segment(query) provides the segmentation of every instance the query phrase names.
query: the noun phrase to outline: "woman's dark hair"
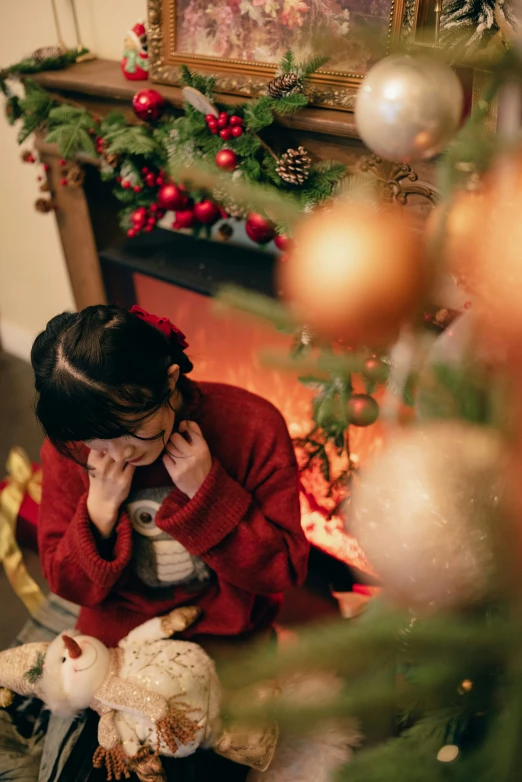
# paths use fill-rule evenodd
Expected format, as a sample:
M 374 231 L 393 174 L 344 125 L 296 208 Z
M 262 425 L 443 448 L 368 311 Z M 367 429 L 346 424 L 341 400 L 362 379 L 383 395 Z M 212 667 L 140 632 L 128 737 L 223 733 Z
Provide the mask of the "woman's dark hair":
M 36 414 L 50 440 L 61 453 L 75 459 L 72 443 L 92 439 L 108 439 L 134 434 L 144 422 L 171 399 L 167 370 L 171 364 L 179 364 L 182 376 L 189 373 L 194 366 L 174 338 L 169 339 L 158 329 L 142 320 L 136 315 L 114 306 L 90 306 L 78 313 L 65 312 L 51 319 L 34 343 L 31 356 L 37 394 Z

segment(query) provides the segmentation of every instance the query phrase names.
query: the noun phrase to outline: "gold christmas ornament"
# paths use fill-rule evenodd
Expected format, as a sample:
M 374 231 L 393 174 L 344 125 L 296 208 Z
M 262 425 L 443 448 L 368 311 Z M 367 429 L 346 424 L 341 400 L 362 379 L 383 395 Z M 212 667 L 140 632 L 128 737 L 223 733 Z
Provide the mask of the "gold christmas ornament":
M 302 89 L 302 82 L 298 74 L 292 72 L 276 77 L 270 81 L 267 87 L 267 91 L 271 98 L 279 99 Z
M 395 436 L 359 476 L 359 482 L 355 489 L 349 529 L 356 536 L 369 559 L 383 581 L 384 593 L 399 605 L 421 611 L 467 606 L 481 600 L 490 593 L 495 573 L 492 535 L 504 489 L 505 466 L 501 441 L 493 431 L 456 421 L 440 421 L 409 429 Z
M 276 167 L 277 172 L 283 181 L 293 185 L 300 185 L 304 183 L 309 175 L 312 161 L 304 147 L 299 146 L 297 150 L 291 148 L 281 156 Z
M 328 339 L 343 339 L 347 345 L 381 346 L 394 341 L 401 325 L 421 305 L 426 272 L 420 239 L 412 230 L 409 214 L 402 208 L 384 208 L 378 212 L 368 204 L 338 202 L 328 210 L 320 209 L 305 217 L 296 229 L 288 261 L 279 265 L 279 287 L 299 322 L 308 324 L 313 332 Z
M 355 112 L 356 123 L 361 138 L 372 151 L 381 157 L 394 161 L 409 163 L 430 158 L 444 149 L 457 130 L 462 116 L 463 106 L 463 89 L 455 72 L 444 63 L 425 57 L 396 54 L 385 58 L 373 66 L 363 81 L 357 93 Z

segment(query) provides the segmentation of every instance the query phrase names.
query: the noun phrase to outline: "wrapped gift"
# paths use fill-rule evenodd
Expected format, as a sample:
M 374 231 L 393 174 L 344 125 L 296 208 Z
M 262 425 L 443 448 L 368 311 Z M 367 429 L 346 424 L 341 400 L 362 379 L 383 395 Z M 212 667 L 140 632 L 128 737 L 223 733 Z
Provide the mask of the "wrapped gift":
M 43 596 L 38 586 L 31 577 L 24 565 L 20 545 L 28 545 L 37 548 L 36 536 L 38 508 L 41 498 L 41 471 L 37 465 L 32 465 L 24 451 L 15 447 L 9 454 L 7 464 L 7 477 L 0 485 L 0 558 L 12 587 L 31 613 L 35 612 L 43 600 Z

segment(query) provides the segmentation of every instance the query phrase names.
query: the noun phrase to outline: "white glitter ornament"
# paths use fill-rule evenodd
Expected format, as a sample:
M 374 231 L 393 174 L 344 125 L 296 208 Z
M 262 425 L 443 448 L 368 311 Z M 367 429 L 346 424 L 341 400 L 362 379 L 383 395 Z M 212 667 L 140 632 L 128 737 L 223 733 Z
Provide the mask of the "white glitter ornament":
M 485 597 L 491 588 L 494 572 L 494 555 L 492 537 L 488 530 L 494 527 L 503 489 L 503 454 L 501 441 L 493 431 L 454 421 L 438 421 L 412 428 L 394 437 L 361 475 L 354 494 L 350 527 L 383 582 L 386 593 L 394 602 L 423 611 L 470 605 Z
M 434 59 L 399 54 L 386 57 L 375 65 L 365 77 L 357 94 L 355 112 L 356 123 L 361 139 L 374 153 L 386 159 L 408 163 L 417 160 L 429 159 L 444 149 L 457 130 L 462 116 L 463 106 L 463 89 L 454 71 L 445 64 Z

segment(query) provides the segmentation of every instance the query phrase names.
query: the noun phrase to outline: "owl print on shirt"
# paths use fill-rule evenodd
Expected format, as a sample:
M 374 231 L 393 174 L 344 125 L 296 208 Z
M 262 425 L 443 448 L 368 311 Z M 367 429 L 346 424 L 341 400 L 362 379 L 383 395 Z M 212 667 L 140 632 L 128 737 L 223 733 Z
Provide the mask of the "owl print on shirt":
M 127 504 L 127 510 L 132 524 L 134 541 L 133 550 L 133 564 L 140 580 L 149 587 L 169 587 L 181 585 L 188 587 L 202 585 L 210 580 L 212 572 L 202 560 L 190 554 L 179 542 L 156 526 L 155 517 L 163 501 L 172 489 L 168 487 L 158 487 L 156 488 L 146 488 L 131 495 Z

